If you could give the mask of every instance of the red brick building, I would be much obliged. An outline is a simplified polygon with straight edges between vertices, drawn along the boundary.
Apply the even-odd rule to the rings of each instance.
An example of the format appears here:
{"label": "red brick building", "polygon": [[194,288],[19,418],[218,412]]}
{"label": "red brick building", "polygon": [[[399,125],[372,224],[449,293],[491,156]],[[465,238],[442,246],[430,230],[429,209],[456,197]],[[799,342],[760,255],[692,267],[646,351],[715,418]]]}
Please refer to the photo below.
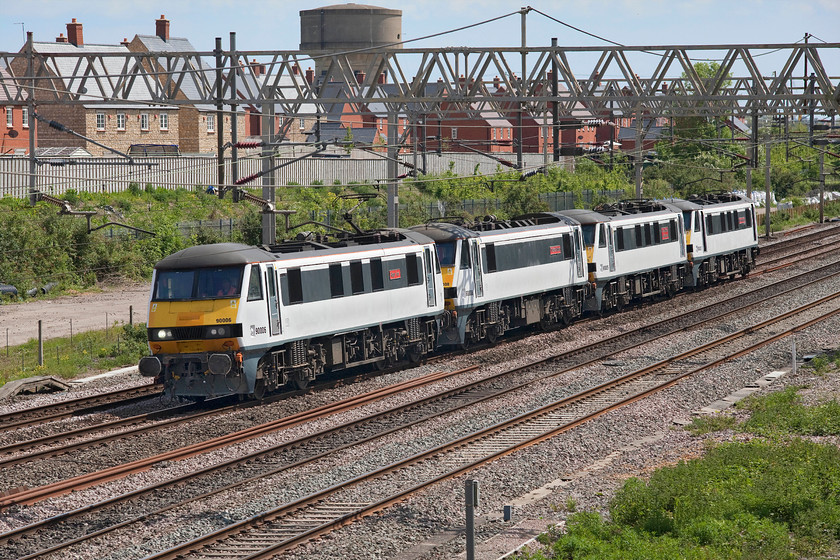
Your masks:
{"label": "red brick building", "polygon": [[[5,87],[0,89],[0,132],[0,156],[17,155],[27,155],[29,151],[30,126],[31,122],[28,106],[10,100],[18,97],[18,89],[11,79],[11,74],[0,68],[0,79]],[[23,92],[25,99],[27,92]],[[5,95],[8,89],[9,96]]]}

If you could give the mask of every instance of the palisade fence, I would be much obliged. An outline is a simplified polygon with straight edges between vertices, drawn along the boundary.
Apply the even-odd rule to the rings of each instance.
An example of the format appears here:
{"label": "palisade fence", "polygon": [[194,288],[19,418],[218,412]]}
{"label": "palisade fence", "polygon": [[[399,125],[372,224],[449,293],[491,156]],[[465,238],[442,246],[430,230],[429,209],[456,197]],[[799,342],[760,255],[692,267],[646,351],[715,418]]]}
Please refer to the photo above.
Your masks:
{"label": "palisade fence", "polygon": [[[217,182],[217,158],[210,156],[178,156],[180,157],[134,158],[134,164],[129,166],[124,158],[41,158],[36,171],[36,189],[59,198],[68,188],[80,192],[113,193],[127,190],[132,182],[143,188],[148,184],[164,188],[206,189]],[[388,176],[387,160],[355,149],[350,157],[325,157],[304,159],[276,170],[275,179],[277,185],[347,184],[352,183],[385,184]],[[449,170],[458,175],[491,175],[504,168],[500,163],[479,154],[449,152],[440,154],[431,153],[426,155],[426,173],[437,174]],[[0,157],[0,197],[27,198],[29,189],[29,159],[24,157]],[[242,178],[260,172],[263,160],[245,155],[238,160],[238,176]],[[523,161],[526,169],[534,169],[545,164],[543,154],[524,154]],[[232,164],[229,158],[225,161],[225,178],[230,182]],[[276,157],[275,166],[293,161],[295,157]],[[401,160],[412,165],[415,160],[413,155],[403,154]],[[574,166],[574,159],[563,157],[560,165]],[[261,179],[256,179],[247,185],[253,187],[261,187]],[[399,166],[401,174],[408,170],[405,166]],[[419,156],[416,164],[422,165]],[[513,154],[504,154],[510,159]]]}

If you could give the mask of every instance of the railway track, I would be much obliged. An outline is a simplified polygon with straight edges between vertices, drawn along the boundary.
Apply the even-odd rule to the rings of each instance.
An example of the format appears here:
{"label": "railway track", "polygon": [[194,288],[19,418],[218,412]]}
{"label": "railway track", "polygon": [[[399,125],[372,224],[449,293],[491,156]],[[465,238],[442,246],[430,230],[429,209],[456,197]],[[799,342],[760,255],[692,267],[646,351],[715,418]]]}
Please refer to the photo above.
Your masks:
{"label": "railway track", "polygon": [[[542,372],[525,382],[503,385],[502,378],[527,378],[522,369],[507,372],[434,396],[435,405],[432,412],[435,416],[457,410],[491,398],[497,398],[513,391],[522,390],[547,376],[556,376],[573,369],[582,367],[680,330],[684,325],[676,323],[671,325],[648,325],[621,335],[608,346],[596,344],[542,360],[539,364],[531,364],[530,368],[544,367],[547,363],[563,363],[558,371]],[[255,483],[260,477],[272,476],[293,467],[299,468],[306,462],[314,461],[352,442],[331,443],[324,438],[334,436],[340,431],[334,431],[330,434],[316,434],[304,440],[297,440],[281,447],[250,455],[225,467],[243,469],[244,464],[248,465],[248,477],[240,473],[240,481],[213,492],[229,491],[236,486]],[[429,412],[418,413],[424,406],[420,403],[413,403],[371,419],[367,419],[347,425],[340,432],[357,434],[355,444],[387,434],[395,425],[404,426],[407,420],[424,421],[432,417]],[[760,305],[767,299],[770,286],[757,290],[749,298],[753,303],[715,312],[705,308],[680,316],[696,327],[702,326],[701,316],[708,322],[717,321],[725,314],[749,312],[749,305]],[[313,447],[324,451],[310,452],[291,465],[289,460],[278,461],[276,456],[289,454],[293,448]],[[0,543],[27,533],[39,532],[46,533],[44,525],[34,525],[16,532],[0,535]],[[141,493],[132,493],[117,500],[87,508],[80,514],[104,508],[129,499],[138,499]],[[231,480],[230,474],[220,469],[197,473],[195,477],[211,475],[222,480]],[[186,502],[167,505],[163,510],[151,512],[133,520],[136,524],[150,515],[158,515],[173,508],[183,506]],[[836,274],[840,265],[835,264],[832,271],[832,266],[824,267],[821,281]],[[798,283],[807,275],[820,273],[806,273],[786,280],[781,284]],[[166,488],[185,482],[190,476],[168,482]],[[460,404],[456,407],[440,404],[447,399]],[[188,502],[207,497],[210,493],[191,497]],[[73,516],[65,516],[54,521],[69,522]],[[152,492],[163,492],[159,489],[146,489],[145,496]],[[376,424],[380,425],[372,430],[363,423]],[[95,532],[82,538],[86,539],[99,535]],[[775,295],[784,295],[787,291],[780,291]],[[72,542],[57,546],[73,546]],[[727,299],[719,304],[726,307]],[[788,287],[787,292],[798,289]],[[426,399],[430,406],[433,399]],[[177,494],[184,495],[183,488]],[[151,502],[159,503],[158,497]],[[55,533],[55,527],[48,532]],[[113,473],[102,473],[107,476]]]}
{"label": "railway track", "polygon": [[[272,556],[382,510],[445,480],[458,476],[482,465],[543,441],[671,386],[684,378],[761,348],[810,325],[840,314],[840,294],[833,294],[774,318],[722,337],[705,345],[611,380],[432,449],[402,459],[227,526],[156,554],[148,556],[148,560],[213,557],[258,559]],[[395,490],[390,490],[398,480],[406,481]]]}
{"label": "railway track", "polygon": [[41,424],[84,414],[88,414],[138,402],[148,398],[160,395],[162,390],[162,386],[151,384],[91,396],[68,400],[0,415],[0,431],[5,431],[18,429]]}

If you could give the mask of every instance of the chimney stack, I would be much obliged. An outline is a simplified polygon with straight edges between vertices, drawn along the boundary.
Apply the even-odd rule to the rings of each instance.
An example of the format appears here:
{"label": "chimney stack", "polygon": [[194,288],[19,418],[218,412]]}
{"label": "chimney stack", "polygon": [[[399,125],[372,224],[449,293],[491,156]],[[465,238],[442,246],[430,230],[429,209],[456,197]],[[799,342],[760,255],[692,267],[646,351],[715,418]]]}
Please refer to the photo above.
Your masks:
{"label": "chimney stack", "polygon": [[292,67],[293,74],[295,75],[299,75],[300,73],[300,67],[296,62]]}
{"label": "chimney stack", "polygon": [[258,77],[266,73],[266,66],[260,63],[255,59],[253,59],[250,65],[253,69],[254,77]]}
{"label": "chimney stack", "polygon": [[386,78],[386,74],[383,72],[379,74],[377,83],[380,84],[385,84],[387,83]]}
{"label": "chimney stack", "polygon": [[364,84],[366,76],[365,72],[360,71],[356,71],[355,74],[356,80],[358,84]]}
{"label": "chimney stack", "polygon": [[72,18],[72,22],[67,24],[67,28],[68,42],[78,47],[84,46],[83,37],[83,27],[81,23],[77,23],[76,18]]}
{"label": "chimney stack", "polygon": [[501,86],[501,79],[497,76],[495,76],[493,80],[493,87],[497,90],[499,90]]}
{"label": "chimney stack", "polygon": [[156,25],[156,35],[164,41],[169,41],[169,26],[170,22],[165,17],[165,15],[161,14],[161,17],[155,21]]}
{"label": "chimney stack", "polygon": [[305,74],[305,78],[307,82],[311,85],[313,84],[314,80],[314,69],[313,71],[311,67],[306,70]]}
{"label": "chimney stack", "polygon": [[65,34],[61,33],[60,34],[56,39],[55,38],[56,43],[68,43],[68,38],[63,35]]}
{"label": "chimney stack", "polygon": [[129,47],[127,46],[130,44],[126,37],[121,42],[120,44],[123,46]]}

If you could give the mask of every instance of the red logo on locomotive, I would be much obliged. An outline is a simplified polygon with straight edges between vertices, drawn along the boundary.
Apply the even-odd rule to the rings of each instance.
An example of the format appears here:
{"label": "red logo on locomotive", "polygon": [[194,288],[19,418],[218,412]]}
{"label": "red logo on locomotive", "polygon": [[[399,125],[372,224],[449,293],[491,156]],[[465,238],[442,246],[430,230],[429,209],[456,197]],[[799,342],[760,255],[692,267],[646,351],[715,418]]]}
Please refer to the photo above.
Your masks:
{"label": "red logo on locomotive", "polygon": [[395,269],[393,270],[389,270],[389,276],[390,280],[394,280],[402,278],[401,277],[401,273],[400,269]]}

